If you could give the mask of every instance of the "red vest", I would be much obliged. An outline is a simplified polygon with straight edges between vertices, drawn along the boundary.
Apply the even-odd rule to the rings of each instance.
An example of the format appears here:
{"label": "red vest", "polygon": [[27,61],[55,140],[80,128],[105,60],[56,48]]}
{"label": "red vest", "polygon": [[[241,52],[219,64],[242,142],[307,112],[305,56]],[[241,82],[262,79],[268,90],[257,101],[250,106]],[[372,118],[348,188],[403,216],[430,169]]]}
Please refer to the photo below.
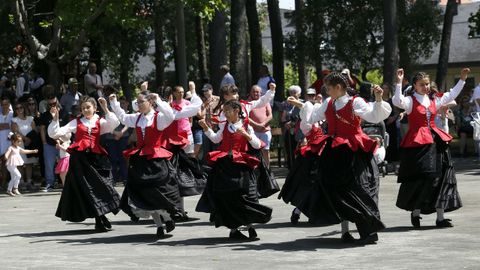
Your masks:
{"label": "red vest", "polygon": [[[436,107],[435,100],[431,98],[430,106],[426,109],[413,95],[412,100],[412,112],[408,116],[409,129],[407,133],[403,139],[400,146],[403,147],[418,147],[427,144],[432,144],[433,142],[432,130],[439,136],[442,141],[448,142],[452,140],[452,138],[449,134],[442,130],[436,127],[434,119],[436,114]],[[430,112],[430,116],[428,120],[427,114],[428,110]]]}
{"label": "red vest", "polygon": [[[228,131],[228,123],[226,123],[223,132],[223,137],[220,145],[216,151],[209,152],[207,156],[207,161],[212,164],[216,162],[219,159],[231,155],[234,163],[245,164],[254,169],[259,164],[259,160],[255,157],[247,154],[249,147],[249,143],[246,138],[241,135],[237,133],[232,133]],[[247,131],[248,125],[248,120],[244,120],[243,126]]]}
{"label": "red vest", "polygon": [[374,152],[378,146],[377,142],[366,135],[361,128],[361,118],[355,115],[353,109],[353,102],[356,97],[352,97],[342,109],[335,111],[333,99],[330,100],[326,110],[325,115],[328,126],[328,135],[333,138],[332,147],[336,147],[345,144],[353,151],[360,149],[366,152]]}
{"label": "red vest", "polygon": [[137,142],[136,147],[124,151],[123,154],[127,157],[134,154],[138,152],[140,156],[147,156],[147,159],[158,158],[171,158],[172,153],[162,147],[162,131],[157,130],[157,118],[158,114],[156,111],[155,113],[152,125],[145,128],[145,133],[143,137],[141,128],[137,126],[139,119],[140,121],[141,113],[138,117],[136,123],[136,128]]}
{"label": "red vest", "polygon": [[77,126],[75,138],[75,141],[68,149],[69,154],[73,151],[90,151],[97,154],[108,155],[107,151],[100,145],[100,118],[98,118],[95,124],[95,127],[91,128],[90,133],[88,131],[88,127],[83,124],[79,118],[77,118]]}
{"label": "red vest", "polygon": [[[186,132],[179,132],[178,124],[178,120],[174,120],[168,127],[163,130],[162,134],[161,143],[162,147],[163,147],[167,149],[171,149],[174,145],[180,146],[180,148],[183,148],[190,143],[188,139],[188,133]],[[183,110],[181,106],[177,104],[170,104],[175,110],[179,111]]]}

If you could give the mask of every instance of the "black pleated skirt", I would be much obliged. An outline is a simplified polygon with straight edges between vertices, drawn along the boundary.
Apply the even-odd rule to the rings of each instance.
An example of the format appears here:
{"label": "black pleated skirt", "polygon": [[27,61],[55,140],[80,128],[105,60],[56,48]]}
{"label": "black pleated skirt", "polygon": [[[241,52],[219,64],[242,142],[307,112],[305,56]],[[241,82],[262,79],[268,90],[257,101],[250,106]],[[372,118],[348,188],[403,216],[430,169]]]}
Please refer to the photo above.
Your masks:
{"label": "black pleated skirt", "polygon": [[436,208],[440,208],[447,212],[455,210],[462,207],[462,202],[457,189],[457,182],[449,148],[449,144],[445,143],[435,136],[435,143],[413,148],[401,148],[401,160],[399,172],[398,181],[401,185],[398,193],[396,205],[400,208],[409,211],[420,209],[422,214],[428,214],[436,212]]}
{"label": "black pleated skirt", "polygon": [[133,214],[130,203],[136,208],[147,211],[164,210],[173,213],[177,210],[176,207],[179,203],[180,197],[178,185],[176,178],[176,172],[169,160],[163,158],[147,159],[146,157],[135,154],[130,157],[127,183],[123,194],[121,207],[124,212],[130,215]]}
{"label": "black pleated skirt", "polygon": [[321,155],[308,153],[305,157],[299,156],[294,167],[290,172],[282,189],[280,196],[286,203],[290,203],[297,207],[309,218],[310,222],[319,225],[328,225],[337,224],[344,220],[355,223],[362,237],[385,228],[381,221],[378,206],[379,179],[378,168],[371,153],[367,153],[360,150],[354,152],[346,145],[332,148],[329,140]]}
{"label": "black pleated skirt", "polygon": [[92,218],[101,216],[111,212],[118,213],[119,207],[120,197],[113,185],[113,181],[111,173],[111,165],[107,156],[95,154],[91,152],[81,152],[75,151],[70,155],[69,169],[66,176],[65,183],[57,209],[56,216],[64,220],[75,222],[79,222],[83,221],[87,218]]}
{"label": "black pleated skirt", "polygon": [[172,150],[173,156],[171,162],[173,166],[176,171],[177,181],[179,186],[180,196],[184,197],[198,195],[202,193],[206,185],[207,179],[207,174],[201,164],[197,159],[190,157],[181,149],[179,147],[175,147]]}
{"label": "black pleated skirt", "polygon": [[208,177],[207,185],[196,207],[196,211],[210,213],[210,221],[214,223],[216,227],[224,226],[233,229],[243,225],[247,225],[255,223],[266,223],[271,219],[272,209],[259,203],[255,176],[253,170],[246,165],[233,163],[230,157],[226,157],[219,160],[213,165]]}
{"label": "black pleated skirt", "polygon": [[267,198],[276,193],[280,191],[278,183],[273,173],[267,166],[266,162],[263,157],[262,153],[260,149],[251,149],[247,152],[259,159],[260,163],[254,170],[255,178],[256,178],[258,195],[260,199]]}

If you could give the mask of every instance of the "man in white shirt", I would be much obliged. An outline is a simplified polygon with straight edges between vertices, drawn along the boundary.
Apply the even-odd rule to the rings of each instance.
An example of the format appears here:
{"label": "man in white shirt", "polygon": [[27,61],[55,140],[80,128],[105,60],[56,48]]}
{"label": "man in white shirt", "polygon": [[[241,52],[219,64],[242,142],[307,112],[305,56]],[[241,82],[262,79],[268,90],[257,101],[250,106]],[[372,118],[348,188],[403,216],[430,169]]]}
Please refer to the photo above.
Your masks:
{"label": "man in white shirt", "polygon": [[85,91],[87,95],[97,98],[99,97],[103,97],[103,86],[102,79],[97,73],[96,75],[97,69],[97,67],[95,63],[91,62],[92,63],[89,63],[88,73],[84,75],[84,79]]}
{"label": "man in white shirt", "polygon": [[16,83],[16,89],[15,87],[17,98],[23,97],[22,96],[25,94],[29,94],[30,90],[28,75],[26,74],[21,66],[18,66],[16,69],[17,80]]}
{"label": "man in white shirt", "polygon": [[235,81],[233,77],[229,72],[230,70],[228,66],[226,65],[222,65],[220,68],[220,69],[222,72],[223,76],[222,80],[220,84],[220,88],[224,86],[224,85],[231,84],[235,85]]}

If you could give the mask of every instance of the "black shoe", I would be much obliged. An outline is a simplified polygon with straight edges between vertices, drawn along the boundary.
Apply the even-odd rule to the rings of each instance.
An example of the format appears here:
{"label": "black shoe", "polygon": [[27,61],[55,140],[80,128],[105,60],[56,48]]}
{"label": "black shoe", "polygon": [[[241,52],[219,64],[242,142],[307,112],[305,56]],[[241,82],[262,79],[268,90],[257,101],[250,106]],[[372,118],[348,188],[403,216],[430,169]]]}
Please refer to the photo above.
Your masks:
{"label": "black shoe", "polygon": [[436,227],[442,228],[453,227],[454,227],[452,223],[451,224],[451,219],[444,219],[440,221],[438,220],[436,220]]}
{"label": "black shoe", "polygon": [[230,239],[237,240],[246,240],[249,238],[243,234],[238,230],[233,231],[235,232],[230,232],[229,237]]}
{"label": "black shoe", "polygon": [[358,240],[359,244],[364,245],[376,244],[376,243],[378,240],[378,234],[376,233],[372,233],[367,236],[363,238],[362,237],[359,241]]}
{"label": "black shoe", "polygon": [[166,221],[165,225],[166,227],[166,231],[167,233],[173,231],[175,228],[175,222],[172,220],[168,220],[170,221]]}
{"label": "black shoe", "polygon": [[100,218],[101,217],[95,217],[95,231],[98,232],[107,232],[108,230],[105,226]]}
{"label": "black shoe", "polygon": [[420,220],[423,219],[419,216],[413,216],[413,212],[411,215],[411,224],[412,224],[414,228],[420,228]]}
{"label": "black shoe", "polygon": [[112,229],[112,226],[110,222],[106,216],[105,215],[101,215],[103,216],[100,216],[101,221],[106,229],[110,229],[108,230]]}
{"label": "black shoe", "polygon": [[156,235],[158,239],[166,238],[165,237],[164,229],[161,227],[157,227]]}
{"label": "black shoe", "polygon": [[291,217],[290,219],[292,224],[295,225],[297,225],[300,218],[300,214],[296,213],[295,212],[296,209],[295,208],[292,212]]}
{"label": "black shoe", "polygon": [[348,232],[344,232],[346,233],[343,233],[341,237],[341,241],[345,243],[353,243],[355,242],[355,238]]}
{"label": "black shoe", "polygon": [[131,221],[135,223],[138,223],[139,221],[139,217],[135,216],[136,215],[131,215],[130,218]]}
{"label": "black shoe", "polygon": [[252,227],[251,226],[248,230],[249,237],[247,238],[252,239],[257,239],[257,235],[256,230]]}

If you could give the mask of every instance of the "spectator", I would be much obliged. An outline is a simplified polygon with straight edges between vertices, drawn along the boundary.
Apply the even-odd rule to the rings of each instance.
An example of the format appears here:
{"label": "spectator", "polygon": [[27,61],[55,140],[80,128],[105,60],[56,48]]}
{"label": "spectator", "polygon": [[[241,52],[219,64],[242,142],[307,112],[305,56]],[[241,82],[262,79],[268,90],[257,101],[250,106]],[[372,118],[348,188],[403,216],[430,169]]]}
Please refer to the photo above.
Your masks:
{"label": "spectator", "polygon": [[95,63],[91,62],[90,61],[87,74],[85,74],[84,79],[85,93],[90,96],[95,98],[96,99],[99,97],[103,97],[103,84],[101,76],[97,74],[97,67]]}
{"label": "spectator", "polygon": [[235,85],[235,81],[233,77],[230,73],[230,68],[226,65],[222,65],[220,68],[221,71],[223,76],[222,80],[220,84],[220,88],[224,86],[224,85],[231,84]]}
{"label": "spectator", "polygon": [[36,100],[41,100],[43,99],[42,92],[42,88],[45,83],[45,81],[40,75],[38,71],[34,69],[31,73],[31,80],[29,81],[30,89],[30,93],[34,96]]}
{"label": "spectator", "polygon": [[467,148],[466,150],[467,142],[467,138],[473,136],[473,127],[470,123],[473,119],[470,113],[475,110],[471,103],[469,103],[465,100],[459,104],[459,110],[456,117],[457,131],[459,138],[459,148],[460,146],[459,153],[460,157],[466,157],[467,153]]}
{"label": "spectator", "polygon": [[44,98],[43,100],[39,101],[38,108],[39,112],[42,113],[49,111],[50,107],[49,109],[48,103],[49,97],[55,96],[55,89],[53,85],[45,85],[42,89],[42,94]]}
{"label": "spectator", "polygon": [[470,102],[474,104],[475,104],[475,108],[476,112],[480,112],[480,82],[474,89]]}
{"label": "spectator", "polygon": [[[121,123],[112,133],[105,134],[105,144],[112,167],[112,174],[114,182],[115,183],[121,182],[125,184],[128,176],[127,165],[126,161],[123,155],[123,151],[127,149],[128,145],[128,141],[133,129],[126,127]],[[128,108],[129,107],[129,103],[123,95],[119,100],[121,108],[128,114],[130,112]]]}
{"label": "spectator", "polygon": [[[269,152],[272,135],[271,130],[269,123],[272,119],[272,111],[271,107],[268,102],[267,104],[261,107],[251,109],[249,116],[249,123],[253,128],[255,134],[259,139],[265,143],[265,145],[261,150],[263,158],[266,163],[268,169],[270,165],[270,154]],[[260,99],[262,89],[257,85],[253,85],[251,89],[249,97],[249,101],[256,100]]]}
{"label": "spectator", "polygon": [[[47,128],[52,121],[53,118],[50,112],[50,108],[56,107],[59,111],[59,102],[55,96],[48,96],[47,99],[48,110],[41,114],[40,127],[40,134],[43,146],[43,151],[45,171],[45,177],[46,185],[43,191],[48,192],[52,191],[54,187],[55,181],[55,175],[54,171],[56,158],[59,156],[59,151],[56,147],[57,141],[48,136],[47,132]],[[63,126],[62,119],[60,119],[60,126]]]}
{"label": "spectator", "polygon": [[12,87],[12,82],[10,81],[6,81],[4,85],[4,89],[2,93],[2,98],[4,97],[10,100],[10,104],[12,104],[16,103],[17,97],[15,92],[13,88]]}
{"label": "spectator", "polygon": [[7,68],[5,74],[1,76],[0,81],[0,95],[2,95],[4,90],[7,88],[5,84],[8,82],[10,83],[10,89],[15,74],[13,69],[11,68]]}
{"label": "spectator", "polygon": [[62,96],[60,100],[60,104],[61,104],[64,116],[68,116],[69,117],[72,113],[72,106],[78,106],[82,94],[78,92],[78,82],[76,78],[70,78],[68,81],[68,87],[66,92]]}
{"label": "spectator", "polygon": [[[303,135],[299,127],[300,121],[300,110],[296,107],[287,102],[284,102],[283,110],[281,120],[283,125],[284,131],[284,138],[285,148],[287,160],[287,165],[289,169],[292,168],[294,160],[295,152],[296,147],[299,142],[303,141]],[[290,96],[298,100],[301,94],[301,90],[300,86],[294,85],[289,88],[289,96]]]}
{"label": "spectator", "polygon": [[[220,98],[219,96],[213,95],[213,88],[211,84],[204,84],[202,88],[202,96],[203,102],[201,110],[201,115],[205,120],[207,124],[213,129],[211,130],[217,131],[218,129],[217,123],[211,120],[215,115],[214,111],[217,106],[219,102]],[[204,135],[202,130],[203,153],[203,157],[209,152],[214,150],[215,144],[209,140],[205,134]]]}
{"label": "spectator", "polygon": [[268,67],[266,65],[262,65],[259,69],[259,79],[257,83],[258,87],[260,87],[261,91],[261,96],[263,96],[269,89],[269,84],[271,83],[275,83],[275,81],[271,75],[270,75]]}
{"label": "spectator", "polygon": [[[36,149],[31,147],[32,140],[30,139],[31,131],[35,132],[36,128],[35,123],[33,117],[26,114],[26,107],[22,104],[19,103],[15,105],[14,116],[12,120],[11,129],[14,133],[16,133],[22,138],[21,142],[19,146],[25,149]],[[25,183],[25,187],[29,190],[33,190],[32,176],[32,172],[33,164],[37,163],[38,159],[35,157],[29,157],[25,154],[20,154],[25,164],[19,169],[22,174]]]}
{"label": "spectator", "polygon": [[29,77],[27,73],[25,73],[23,67],[19,66],[16,69],[16,77],[17,75],[16,87],[15,89],[17,98],[19,98],[26,94],[29,94],[30,92]]}
{"label": "spectator", "polygon": [[[178,133],[182,134],[183,133],[187,133],[188,137],[189,144],[184,148],[185,153],[189,155],[193,155],[194,151],[194,142],[190,120],[187,116],[186,118],[176,119],[178,127]],[[185,107],[189,106],[192,103],[184,98],[185,91],[182,86],[175,86],[172,93],[173,95],[173,99],[171,103],[172,106],[175,110],[180,111]],[[190,89],[192,87],[191,83],[188,84]]]}
{"label": "spectator", "polygon": [[10,142],[8,139],[8,135],[11,131],[11,121],[13,117],[13,112],[11,111],[11,107],[10,100],[4,96],[1,101],[1,105],[0,126],[0,156],[3,158],[0,158],[0,172],[1,174],[0,187],[4,188],[6,181],[6,174],[4,156],[5,153],[10,146]]}
{"label": "spectator", "polygon": [[317,94],[321,94],[324,95],[327,93],[323,92],[322,93],[322,88],[324,84],[323,78],[324,78],[329,74],[332,72],[329,70],[323,70],[321,71],[322,75],[322,78],[317,78],[315,82],[310,86],[310,88],[314,88]]}

